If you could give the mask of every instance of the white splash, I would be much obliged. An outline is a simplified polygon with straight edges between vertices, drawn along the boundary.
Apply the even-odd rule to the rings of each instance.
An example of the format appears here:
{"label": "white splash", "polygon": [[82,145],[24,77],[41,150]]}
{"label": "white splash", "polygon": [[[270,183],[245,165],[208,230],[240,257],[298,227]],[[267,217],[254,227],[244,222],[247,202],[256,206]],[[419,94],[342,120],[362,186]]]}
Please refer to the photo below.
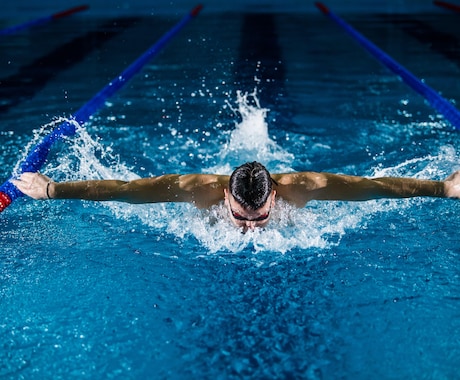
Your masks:
{"label": "white splash", "polygon": [[[157,204],[135,205],[113,202],[100,203],[109,208],[114,215],[130,224],[130,228],[143,229],[147,235],[161,236],[171,235],[188,247],[184,250],[208,254],[230,255],[247,250],[254,254],[266,251],[284,253],[297,249],[317,249],[330,248],[339,244],[347,231],[363,227],[377,213],[403,209],[412,205],[411,200],[387,200],[363,202],[311,202],[306,208],[298,209],[280,201],[274,207],[269,225],[265,228],[244,234],[232,225],[227,215],[228,211],[222,204],[206,211],[198,210],[189,204]],[[261,108],[255,92],[251,94],[237,94],[237,112],[242,119],[229,134],[228,143],[219,151],[220,163],[214,168],[203,169],[203,172],[231,173],[233,167],[246,161],[257,160],[265,164],[272,172],[291,171],[290,166],[295,157],[281,148],[269,135],[266,120],[268,110]],[[121,162],[119,157],[97,139],[93,139],[84,129],[78,128],[76,136],[68,139],[68,153],[59,156],[56,166],[48,168],[50,174],[65,180],[114,178],[128,180],[139,178],[136,173]],[[390,168],[377,167],[374,171],[375,176],[389,175],[428,178],[447,176],[457,165],[459,158],[453,147],[442,147],[440,152],[406,161]],[[196,241],[203,249],[196,250]]]}
{"label": "white splash", "polygon": [[79,127],[78,123],[75,120],[62,117],[57,117],[48,123],[43,125],[38,129],[33,129],[33,137],[28,143],[23,150],[21,158],[17,162],[13,170],[14,175],[20,173],[20,166],[26,159],[28,155],[37,144],[42,141],[44,137],[60,125],[64,123],[70,123],[78,127]]}
{"label": "white splash", "polygon": [[290,164],[294,159],[295,156],[281,148],[269,135],[267,120],[268,109],[261,107],[257,94],[256,88],[252,93],[243,93],[237,90],[236,108],[231,104],[227,102],[228,105],[240,121],[235,122],[235,128],[228,133],[228,138],[227,143],[222,146],[219,154],[220,160],[226,169],[227,173],[232,170],[229,165],[238,166],[244,162],[257,161],[263,163],[268,169],[285,170],[289,170]]}

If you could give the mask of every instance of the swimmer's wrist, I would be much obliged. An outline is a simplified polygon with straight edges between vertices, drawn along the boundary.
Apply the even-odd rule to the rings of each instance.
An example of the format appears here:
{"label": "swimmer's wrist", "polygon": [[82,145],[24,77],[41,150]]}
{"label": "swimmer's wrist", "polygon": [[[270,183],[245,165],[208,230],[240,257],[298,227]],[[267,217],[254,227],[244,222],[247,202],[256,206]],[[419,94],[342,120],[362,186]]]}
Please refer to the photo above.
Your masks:
{"label": "swimmer's wrist", "polygon": [[55,198],[55,181],[54,183],[51,179],[47,184],[46,189],[46,195],[48,200]]}
{"label": "swimmer's wrist", "polygon": [[453,181],[444,181],[443,184],[444,193],[444,197],[449,198],[454,198],[459,199],[460,197],[460,186],[455,184],[451,182]]}

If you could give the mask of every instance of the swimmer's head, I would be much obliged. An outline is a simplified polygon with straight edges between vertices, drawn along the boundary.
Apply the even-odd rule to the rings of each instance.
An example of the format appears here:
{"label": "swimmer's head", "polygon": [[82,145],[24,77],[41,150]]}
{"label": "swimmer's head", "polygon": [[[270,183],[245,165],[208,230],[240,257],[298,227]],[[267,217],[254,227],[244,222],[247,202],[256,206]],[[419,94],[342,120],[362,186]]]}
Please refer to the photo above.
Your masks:
{"label": "swimmer's head", "polygon": [[261,207],[265,204],[273,189],[273,181],[267,169],[261,164],[257,162],[248,162],[235,169],[231,175],[229,181],[229,190],[231,194],[240,205],[246,209],[253,210],[259,209]]}
{"label": "swimmer's head", "polygon": [[270,218],[270,211],[274,204],[276,192],[273,189],[273,181],[267,169],[261,164],[257,162],[250,162],[242,165],[234,170],[229,180],[229,188],[225,190],[225,195],[226,203],[229,209],[230,217],[233,223],[237,226],[243,228],[243,233],[249,229],[253,230],[256,227],[264,227],[268,222]]}

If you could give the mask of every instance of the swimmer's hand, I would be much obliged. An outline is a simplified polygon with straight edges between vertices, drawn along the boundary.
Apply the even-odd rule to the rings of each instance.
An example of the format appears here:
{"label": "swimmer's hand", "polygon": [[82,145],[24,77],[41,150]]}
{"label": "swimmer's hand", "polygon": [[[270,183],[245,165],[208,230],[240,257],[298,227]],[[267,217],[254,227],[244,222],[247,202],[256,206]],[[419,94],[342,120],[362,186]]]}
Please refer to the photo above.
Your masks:
{"label": "swimmer's hand", "polygon": [[446,197],[453,198],[460,198],[460,171],[456,171],[451,175],[444,181],[445,193]]}
{"label": "swimmer's hand", "polygon": [[48,177],[40,173],[25,172],[17,179],[11,181],[21,192],[30,197],[37,200],[43,200],[52,198],[51,192],[52,193],[51,189],[53,186],[47,186],[53,184],[52,180]]}

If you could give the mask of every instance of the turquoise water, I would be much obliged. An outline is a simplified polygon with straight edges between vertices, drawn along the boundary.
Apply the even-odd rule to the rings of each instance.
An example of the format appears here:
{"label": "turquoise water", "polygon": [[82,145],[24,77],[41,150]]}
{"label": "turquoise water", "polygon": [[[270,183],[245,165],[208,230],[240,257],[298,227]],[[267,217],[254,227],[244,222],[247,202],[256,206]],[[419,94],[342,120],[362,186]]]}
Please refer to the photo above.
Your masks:
{"label": "turquoise water", "polygon": [[[186,204],[134,205],[72,201],[38,202],[20,198],[1,214],[0,309],[0,378],[66,378],[174,379],[195,378],[420,379],[456,379],[460,365],[459,318],[458,201],[436,199],[383,200],[360,203],[313,202],[299,211],[279,202],[267,229],[243,235],[222,217],[223,207],[201,212]],[[313,170],[372,176],[389,175],[442,179],[459,168],[458,133],[415,93],[373,59],[321,14],[202,13],[171,44],[119,93],[74,137],[55,145],[42,172],[58,180],[94,178],[133,178],[177,172],[229,172],[246,160],[260,160],[272,171]],[[2,110],[0,114],[1,177],[7,179],[31,145],[87,101],[178,20],[174,17],[93,18],[86,16],[66,20],[0,41],[3,51],[1,65]],[[394,16],[349,13],[343,16],[374,42],[449,100],[458,101],[459,62],[456,57],[456,14]],[[433,42],[433,30],[453,38],[442,44]]]}

